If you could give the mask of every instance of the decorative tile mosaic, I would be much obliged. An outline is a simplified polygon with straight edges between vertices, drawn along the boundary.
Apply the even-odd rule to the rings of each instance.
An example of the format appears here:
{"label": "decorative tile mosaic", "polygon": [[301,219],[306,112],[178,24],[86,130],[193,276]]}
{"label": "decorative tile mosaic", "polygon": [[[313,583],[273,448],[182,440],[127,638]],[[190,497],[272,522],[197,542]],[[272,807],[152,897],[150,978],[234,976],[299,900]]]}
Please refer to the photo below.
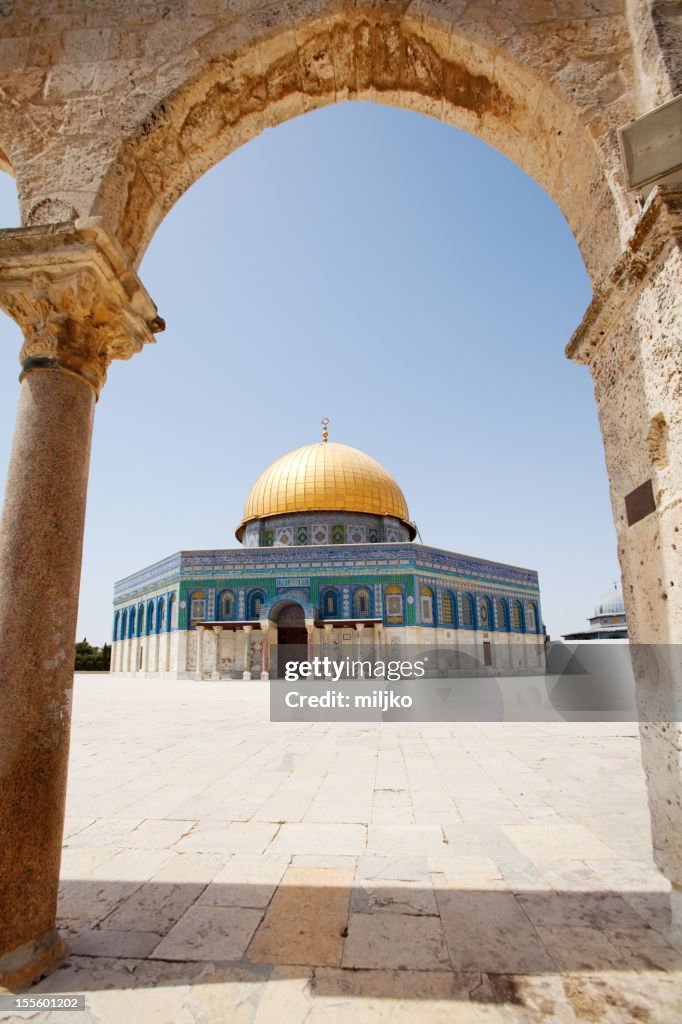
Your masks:
{"label": "decorative tile mosaic", "polygon": [[332,544],[343,544],[345,541],[345,529],[343,524],[337,524],[332,525],[331,534],[331,538]]}
{"label": "decorative tile mosaic", "polygon": [[[408,621],[414,617],[414,606],[409,600],[414,578],[418,578],[434,588],[447,587],[461,610],[464,592],[476,595],[478,628],[492,628],[499,615],[496,602],[503,597],[511,614],[514,600],[527,601],[531,598],[536,606],[535,621],[537,630],[542,628],[537,572],[530,570],[409,543],[382,543],[335,546],[326,543],[307,548],[305,554],[305,572],[312,577],[316,587],[334,580],[338,587],[343,582],[381,584],[404,581],[407,587],[405,610]],[[116,582],[114,603],[117,608],[139,609],[139,603],[162,591],[171,597],[173,587],[179,587],[173,628],[185,628],[186,610],[180,608],[180,598],[186,598],[192,590],[229,587],[234,590],[239,606],[234,617],[244,619],[244,587],[260,586],[272,594],[276,576],[296,577],[304,566],[293,545],[293,529],[290,525],[291,537],[289,550],[272,547],[181,552]],[[482,595],[490,598],[487,624],[480,613]],[[350,617],[350,602],[347,591],[343,596],[343,617]],[[321,523],[315,523],[331,533],[332,523]],[[375,596],[375,607],[380,615],[380,605]],[[181,622],[177,623],[177,610],[181,611]],[[526,628],[533,629],[530,616]]]}
{"label": "decorative tile mosaic", "polygon": [[369,527],[367,531],[367,541],[370,543],[376,543],[380,542],[380,530],[376,527]]}
{"label": "decorative tile mosaic", "polygon": [[274,544],[274,530],[270,529],[264,531],[264,537],[263,542],[265,547],[272,547]]}
{"label": "decorative tile mosaic", "polygon": [[301,525],[296,528],[296,543],[300,545],[307,545],[309,542],[309,529],[307,525]]}
{"label": "decorative tile mosaic", "polygon": [[367,537],[367,532],[365,526],[356,525],[352,525],[347,528],[347,539],[349,543],[359,544],[360,543],[366,543]]}
{"label": "decorative tile mosaic", "polygon": [[329,542],[329,524],[316,524],[312,526],[312,543],[317,545],[328,544]]}
{"label": "decorative tile mosaic", "polygon": [[280,527],[275,529],[275,546],[288,546],[292,544],[293,536],[291,527]]}

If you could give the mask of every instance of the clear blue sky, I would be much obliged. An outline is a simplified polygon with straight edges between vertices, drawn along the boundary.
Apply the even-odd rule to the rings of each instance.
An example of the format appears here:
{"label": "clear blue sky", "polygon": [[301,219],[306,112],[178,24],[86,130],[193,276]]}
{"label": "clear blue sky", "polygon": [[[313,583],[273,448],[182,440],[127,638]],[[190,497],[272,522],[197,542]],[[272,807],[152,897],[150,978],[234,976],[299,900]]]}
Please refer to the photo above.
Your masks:
{"label": "clear blue sky", "polygon": [[[330,438],[366,450],[395,474],[426,544],[538,569],[545,622],[552,636],[583,626],[596,601],[619,577],[604,458],[589,372],[566,361],[564,348],[590,300],[590,286],[577,246],[559,209],[537,185],[504,157],[471,136],[429,118],[395,109],[354,103],[319,110],[264,133],[210,171],[179,201],[158,230],[141,266],[141,277],[168,323],[166,333],[129,362],[113,364],[97,410],[85,541],[78,635],[99,644],[110,637],[113,581],[177,550],[237,546],[233,534],[251,483],[275,457],[319,437],[321,416],[330,417]],[[4,481],[15,414],[20,336],[17,326],[0,316],[0,473]],[[3,174],[0,184],[0,224],[18,223],[15,183]]]}

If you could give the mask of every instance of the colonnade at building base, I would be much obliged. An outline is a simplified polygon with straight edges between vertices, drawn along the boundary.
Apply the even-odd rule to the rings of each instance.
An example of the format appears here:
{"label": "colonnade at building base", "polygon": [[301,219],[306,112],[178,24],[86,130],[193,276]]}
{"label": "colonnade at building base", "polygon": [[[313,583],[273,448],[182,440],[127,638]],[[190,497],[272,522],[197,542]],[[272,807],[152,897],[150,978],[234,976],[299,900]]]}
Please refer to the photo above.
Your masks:
{"label": "colonnade at building base", "polygon": [[[306,654],[310,660],[315,656],[342,659],[388,660],[407,650],[414,652],[439,652],[444,667],[451,665],[453,672],[475,670],[475,674],[494,676],[501,673],[526,674],[544,673],[546,669],[544,637],[536,634],[477,634],[467,630],[426,629],[422,627],[388,628],[378,624],[343,626],[328,623],[310,628]],[[261,624],[245,624],[239,627],[210,624],[196,628],[116,641],[112,646],[111,672],[126,677],[178,680],[240,680],[277,678],[278,630],[274,623],[264,630]],[[453,655],[462,654],[459,662]]]}

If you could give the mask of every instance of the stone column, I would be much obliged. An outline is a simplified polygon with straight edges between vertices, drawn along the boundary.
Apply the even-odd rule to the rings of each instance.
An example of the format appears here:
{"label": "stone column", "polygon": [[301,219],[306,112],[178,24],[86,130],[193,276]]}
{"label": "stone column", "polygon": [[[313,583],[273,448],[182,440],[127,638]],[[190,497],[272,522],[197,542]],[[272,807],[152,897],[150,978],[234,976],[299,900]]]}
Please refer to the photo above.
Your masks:
{"label": "stone column", "polygon": [[329,622],[324,624],[325,642],[325,656],[332,659],[333,655],[333,636],[334,624]]}
{"label": "stone column", "polygon": [[188,666],[188,657],[189,637],[192,635],[188,629],[177,629],[171,635],[171,643],[173,646],[171,653],[171,663],[174,667],[176,674],[176,678],[190,678]]}
{"label": "stone column", "polygon": [[313,657],[314,635],[314,620],[306,618],[305,623],[307,634],[307,660],[311,661]]}
{"label": "stone column", "polygon": [[194,678],[197,682],[203,680],[203,640],[205,631],[205,627],[201,625],[196,627],[197,639],[196,666]]}
{"label": "stone column", "polygon": [[152,635],[147,633],[142,636],[141,641],[143,652],[141,670],[145,675],[149,672],[150,658],[150,649],[152,641]]}
{"label": "stone column", "polygon": [[120,250],[93,221],[70,225],[0,231],[0,306],[21,325],[24,337],[17,420],[0,529],[0,900],[0,984],[12,987],[31,981],[60,958],[65,948],[55,925],[69,743],[74,649],[86,497],[94,407],[112,358],[128,358],[153,338],[152,331],[160,328],[155,309]]}
{"label": "stone column", "polygon": [[251,667],[251,642],[252,625],[243,625],[244,639],[244,659],[243,680],[248,681],[252,680]]}
{"label": "stone column", "polygon": [[214,669],[211,678],[214,680],[220,680],[220,671],[221,667],[220,658],[220,647],[222,630],[222,626],[213,626],[213,630],[215,637],[215,654]]}
{"label": "stone column", "polygon": [[270,661],[269,625],[269,621],[264,621],[260,623],[263,636],[262,659],[261,681],[268,681],[270,677],[269,673]]}
{"label": "stone column", "polygon": [[[365,624],[363,623],[356,623],[355,628],[357,636],[357,657],[359,662],[362,662],[362,643]],[[359,678],[364,678],[364,669],[360,668]]]}
{"label": "stone column", "polygon": [[643,761],[647,779],[654,857],[659,868],[672,883],[673,928],[682,943],[682,666],[682,588],[680,581],[682,538],[682,302],[682,190],[662,186],[652,192],[623,254],[607,276],[595,288],[594,299],[566,351],[570,358],[591,368],[605,450],[622,577],[624,600],[637,686]]}
{"label": "stone column", "polygon": [[171,596],[169,593],[166,597],[165,607],[166,609],[166,638],[165,659],[164,670],[169,673],[171,669],[171,648],[173,633],[171,632],[172,626],[171,616],[172,612],[171,603]]}
{"label": "stone column", "polygon": [[374,626],[374,657],[375,661],[382,658],[383,624],[375,623]]}

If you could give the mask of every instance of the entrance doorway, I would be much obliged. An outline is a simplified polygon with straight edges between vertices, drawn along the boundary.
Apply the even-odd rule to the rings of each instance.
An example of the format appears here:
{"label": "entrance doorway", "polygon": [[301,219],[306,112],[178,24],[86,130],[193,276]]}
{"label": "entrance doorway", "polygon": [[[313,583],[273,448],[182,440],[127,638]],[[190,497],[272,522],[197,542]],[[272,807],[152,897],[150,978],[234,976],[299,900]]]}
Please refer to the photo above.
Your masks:
{"label": "entrance doorway", "polygon": [[277,643],[277,678],[284,678],[286,664],[306,660],[308,651],[307,634],[303,609],[297,604],[291,603],[284,606],[279,613],[276,620],[278,632]]}

